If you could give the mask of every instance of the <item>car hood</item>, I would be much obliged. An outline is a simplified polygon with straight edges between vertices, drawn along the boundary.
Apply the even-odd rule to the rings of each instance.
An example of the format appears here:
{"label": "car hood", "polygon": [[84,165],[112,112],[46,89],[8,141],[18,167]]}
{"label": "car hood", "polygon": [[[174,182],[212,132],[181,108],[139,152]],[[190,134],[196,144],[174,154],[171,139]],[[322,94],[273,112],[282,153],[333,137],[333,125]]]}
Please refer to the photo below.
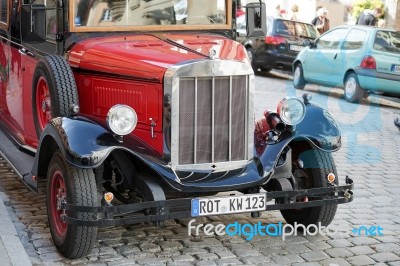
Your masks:
{"label": "car hood", "polygon": [[211,54],[216,54],[211,57],[224,60],[247,61],[247,54],[243,46],[236,42],[222,36],[209,34],[195,34],[169,34],[155,35],[147,34],[89,38],[75,44],[70,51],[68,55],[68,59],[71,66],[83,70],[115,74],[124,76],[139,77],[143,79],[151,79],[155,81],[161,82],[165,71],[171,66],[180,63],[196,60],[202,60],[209,59]]}

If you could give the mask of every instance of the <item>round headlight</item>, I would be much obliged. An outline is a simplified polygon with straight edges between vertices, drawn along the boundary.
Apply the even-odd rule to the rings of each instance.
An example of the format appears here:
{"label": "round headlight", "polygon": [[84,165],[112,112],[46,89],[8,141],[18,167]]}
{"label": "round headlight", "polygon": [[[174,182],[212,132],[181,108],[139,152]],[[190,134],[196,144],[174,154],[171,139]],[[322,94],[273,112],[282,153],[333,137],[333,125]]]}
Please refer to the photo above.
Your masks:
{"label": "round headlight", "polygon": [[107,115],[107,123],[109,127],[115,134],[123,136],[128,134],[132,132],[135,128],[137,124],[137,115],[135,111],[130,107],[126,105],[116,105],[112,107],[111,107]]}
{"label": "round headlight", "polygon": [[277,108],[277,112],[283,122],[288,125],[295,125],[301,122],[303,119],[305,115],[305,106],[302,100],[292,97],[287,97],[283,99],[282,99]]}

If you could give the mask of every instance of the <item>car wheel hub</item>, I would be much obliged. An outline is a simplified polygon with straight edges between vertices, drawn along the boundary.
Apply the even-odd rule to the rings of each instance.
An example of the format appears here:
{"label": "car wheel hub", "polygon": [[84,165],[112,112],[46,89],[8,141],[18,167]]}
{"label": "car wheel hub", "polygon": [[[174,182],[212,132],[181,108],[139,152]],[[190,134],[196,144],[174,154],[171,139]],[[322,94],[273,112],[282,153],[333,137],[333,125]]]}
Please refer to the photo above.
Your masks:
{"label": "car wheel hub", "polygon": [[62,205],[62,204],[65,200],[65,196],[64,189],[60,188],[59,187],[58,192],[56,196],[57,200],[57,211],[61,211]]}
{"label": "car wheel hub", "polygon": [[40,128],[43,129],[48,122],[52,119],[51,108],[51,102],[49,89],[46,81],[44,77],[40,77],[38,81],[36,93],[36,98],[37,104],[36,108],[37,112],[37,117],[39,124]]}
{"label": "car wheel hub", "polygon": [[252,62],[252,58],[253,56],[251,52],[249,51],[247,51],[247,54],[250,61]]}
{"label": "car wheel hub", "polygon": [[294,75],[294,80],[295,84],[298,84],[299,83],[300,75],[300,71],[299,67],[296,67]]}
{"label": "car wheel hub", "polygon": [[47,112],[48,111],[48,107],[46,103],[46,100],[43,100],[41,106],[43,112]]}
{"label": "car wheel hub", "polygon": [[67,223],[65,223],[64,218],[66,214],[65,209],[62,209],[62,203],[66,201],[67,197],[66,193],[66,189],[64,180],[63,175],[60,171],[56,171],[53,176],[51,183],[50,198],[50,215],[52,216],[54,224],[54,231],[58,237],[64,238],[68,227]]}
{"label": "car wheel hub", "polygon": [[352,76],[351,79],[350,77],[346,83],[345,91],[346,95],[351,97],[352,96],[353,96],[356,90],[356,83],[354,78]]}

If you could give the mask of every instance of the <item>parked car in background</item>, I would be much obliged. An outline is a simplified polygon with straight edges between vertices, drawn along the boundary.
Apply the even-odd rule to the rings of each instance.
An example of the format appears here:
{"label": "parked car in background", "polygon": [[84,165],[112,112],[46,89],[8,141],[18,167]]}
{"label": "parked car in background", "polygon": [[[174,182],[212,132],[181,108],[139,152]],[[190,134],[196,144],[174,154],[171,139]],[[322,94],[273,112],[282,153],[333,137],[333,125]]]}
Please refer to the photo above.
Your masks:
{"label": "parked car in background", "polygon": [[293,64],[294,77],[293,81],[295,89],[303,89],[307,83],[312,83],[330,86],[337,86],[344,87],[344,95],[347,101],[352,102],[356,102],[368,96],[368,91],[400,94],[400,32],[385,29],[363,26],[350,25],[337,27],[320,36],[315,42],[311,42],[309,46],[299,53]]}
{"label": "parked car in background", "polygon": [[239,41],[245,46],[254,71],[258,71],[259,70],[268,72],[272,69],[278,69],[291,70],[292,64],[297,55],[304,47],[304,40],[313,40],[319,36],[318,32],[312,24],[271,17],[267,17],[267,35],[263,38],[246,37],[246,26],[244,18],[239,17],[237,23],[238,23]]}

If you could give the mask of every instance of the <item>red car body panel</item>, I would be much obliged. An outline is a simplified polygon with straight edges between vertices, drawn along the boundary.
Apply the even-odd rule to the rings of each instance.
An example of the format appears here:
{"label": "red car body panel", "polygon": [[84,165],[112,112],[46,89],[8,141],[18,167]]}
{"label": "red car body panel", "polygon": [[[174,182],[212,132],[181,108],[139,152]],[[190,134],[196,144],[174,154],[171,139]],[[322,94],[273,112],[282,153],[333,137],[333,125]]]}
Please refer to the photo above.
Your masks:
{"label": "red car body panel", "polygon": [[[240,44],[224,37],[208,34],[165,34],[160,38],[152,35],[144,34],[142,35],[132,35],[94,38],[82,41],[72,47],[68,59],[76,74],[81,111],[85,115],[105,121],[108,110],[115,104],[125,104],[134,108],[138,116],[138,125],[132,133],[154,148],[159,154],[163,155],[162,121],[164,96],[162,84],[165,72],[172,65],[183,62],[206,59],[212,48],[216,53],[217,58],[241,61],[246,59],[246,52]],[[151,135],[151,120],[156,123],[154,128],[155,137]],[[165,39],[172,40],[168,43]]]}
{"label": "red car body panel", "polygon": [[[195,60],[207,59],[211,50],[215,51],[214,57],[219,59],[241,61],[247,60],[246,52],[240,44],[222,36],[210,34],[176,33],[159,36],[149,34],[99,37],[87,39],[79,42],[72,47],[68,54],[68,60],[75,73],[76,81],[79,93],[81,112],[86,115],[99,121],[105,121],[109,108],[118,103],[132,106],[138,114],[138,126],[132,133],[151,146],[161,155],[163,154],[162,124],[163,106],[163,88],[162,84],[165,72],[169,67],[175,64]],[[0,93],[0,116],[11,130],[15,138],[24,145],[37,148],[38,141],[32,117],[32,78],[37,62],[36,58],[21,56],[17,48],[3,43],[0,48],[5,52],[0,57],[1,63],[10,67],[1,70]],[[156,123],[154,128],[155,136],[151,136],[151,120]]]}
{"label": "red car body panel", "polygon": [[[100,119],[105,119],[109,108],[118,102],[133,106],[138,114],[139,122],[134,134],[152,146],[162,155],[163,145],[161,136],[162,128],[162,110],[163,92],[162,83],[165,72],[170,66],[185,61],[206,59],[211,49],[215,50],[217,58],[241,61],[246,60],[246,55],[242,47],[236,42],[220,36],[208,34],[165,34],[160,38],[149,34],[135,35],[128,34],[124,36],[119,36],[91,38],[80,42],[73,46],[69,53],[69,62],[76,72],[76,80],[78,87],[80,99],[86,99],[80,103],[82,113]],[[37,59],[20,55],[18,49],[2,42],[1,47],[4,52],[0,57],[1,64],[9,67],[1,70],[0,91],[0,101],[1,117],[10,129],[16,139],[23,144],[36,148],[38,144],[34,123],[31,118],[32,108],[32,77],[37,63]],[[79,72],[83,70],[94,71],[127,77],[124,79],[117,79],[105,76],[100,77],[92,74]],[[155,131],[160,136],[155,138],[150,136],[150,119],[156,122]],[[105,98],[101,96],[106,92],[114,96]],[[161,39],[168,39],[180,45],[175,45]],[[130,78],[141,78],[134,81]],[[188,47],[186,50],[178,46]],[[118,74],[114,70],[118,68]]]}
{"label": "red car body panel", "polygon": [[23,144],[36,148],[38,144],[38,139],[36,133],[32,116],[32,79],[34,68],[38,60],[34,58],[21,57],[21,55],[16,47],[10,43],[1,42],[0,46],[0,50],[4,52],[0,55],[1,65],[6,67],[1,69],[0,88],[0,116],[3,123],[5,123],[16,140]]}

